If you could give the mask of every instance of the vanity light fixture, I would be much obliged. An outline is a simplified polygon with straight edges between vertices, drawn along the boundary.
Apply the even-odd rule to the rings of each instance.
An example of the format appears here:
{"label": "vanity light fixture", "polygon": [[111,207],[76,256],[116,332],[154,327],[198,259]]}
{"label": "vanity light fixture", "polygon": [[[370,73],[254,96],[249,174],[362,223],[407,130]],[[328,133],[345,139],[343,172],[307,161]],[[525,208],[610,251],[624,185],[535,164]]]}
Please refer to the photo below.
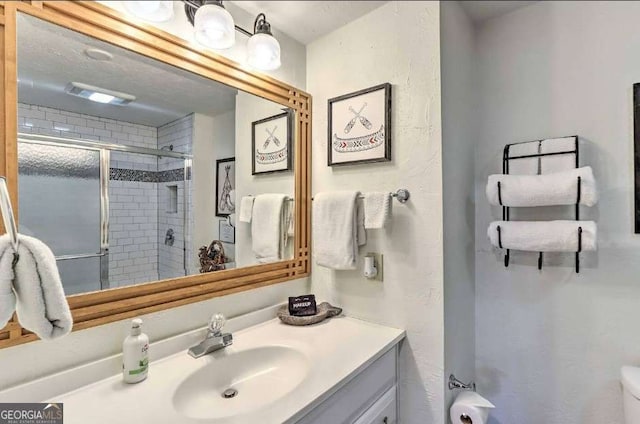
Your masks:
{"label": "vanity light fixture", "polygon": [[65,91],[66,93],[100,103],[116,105],[125,105],[135,100],[135,96],[129,94],[92,86],[87,84],[75,82],[71,82],[66,86]]}
{"label": "vanity light fixture", "polygon": [[247,60],[249,65],[257,69],[267,71],[278,69],[281,65],[281,51],[279,43],[272,34],[270,25],[264,13],[259,13],[254,22],[253,32],[248,31],[234,23],[232,16],[224,7],[221,0],[182,0],[185,5],[185,12],[189,21],[194,27],[195,40],[206,47],[214,49],[223,49],[232,47],[235,42],[235,30],[249,37],[247,48]]}
{"label": "vanity light fixture", "polygon": [[278,69],[281,65],[281,51],[279,43],[275,37],[271,34],[271,26],[267,21],[264,13],[260,13],[256,18],[254,25],[254,34],[249,38],[247,46],[248,56],[248,64],[253,67],[262,70],[273,70]]}
{"label": "vanity light fixture", "polygon": [[169,20],[174,17],[173,5],[173,1],[123,1],[122,4],[127,12],[141,19],[153,22],[164,22]]}
{"label": "vanity light fixture", "polygon": [[235,43],[235,24],[232,16],[224,7],[221,1],[205,1],[204,4],[196,9],[193,23],[194,27],[194,34],[196,41],[205,46],[214,49],[227,49],[232,47]]}

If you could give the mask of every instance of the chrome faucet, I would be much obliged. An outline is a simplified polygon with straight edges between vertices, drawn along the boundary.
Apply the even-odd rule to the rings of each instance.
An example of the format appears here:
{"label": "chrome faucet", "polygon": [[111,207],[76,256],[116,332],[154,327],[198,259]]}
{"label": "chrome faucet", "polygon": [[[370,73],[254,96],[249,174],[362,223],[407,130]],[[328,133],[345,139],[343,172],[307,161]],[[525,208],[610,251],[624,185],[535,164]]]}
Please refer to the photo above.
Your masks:
{"label": "chrome faucet", "polygon": [[224,316],[221,314],[216,314],[211,318],[205,339],[197,345],[193,346],[188,350],[188,354],[194,358],[198,358],[231,345],[233,342],[233,337],[231,333],[222,333],[222,329],[226,321]]}

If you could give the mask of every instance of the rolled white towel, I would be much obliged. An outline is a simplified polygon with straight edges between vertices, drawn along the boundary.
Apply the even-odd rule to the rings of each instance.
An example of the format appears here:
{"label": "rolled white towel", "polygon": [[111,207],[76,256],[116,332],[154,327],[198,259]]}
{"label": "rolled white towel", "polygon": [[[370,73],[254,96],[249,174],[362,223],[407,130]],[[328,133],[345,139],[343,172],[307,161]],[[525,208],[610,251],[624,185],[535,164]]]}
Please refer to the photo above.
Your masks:
{"label": "rolled white towel", "polygon": [[[597,203],[598,197],[595,181],[591,167],[587,166],[562,172],[538,175],[518,175],[496,174],[489,176],[486,188],[486,193],[489,203],[493,205],[500,205],[512,207],[523,207],[565,205],[576,204],[578,199],[577,182],[578,177],[581,177],[580,192],[580,204],[591,207]],[[498,193],[498,182],[500,182],[500,197]]]}
{"label": "rolled white towel", "polygon": [[[578,252],[578,228],[582,227],[582,251],[594,251],[597,247],[597,224],[592,221],[567,221],[559,220],[557,221],[494,221],[489,225],[487,234],[493,246],[506,249],[541,252]],[[500,225],[500,238],[497,229]]]}

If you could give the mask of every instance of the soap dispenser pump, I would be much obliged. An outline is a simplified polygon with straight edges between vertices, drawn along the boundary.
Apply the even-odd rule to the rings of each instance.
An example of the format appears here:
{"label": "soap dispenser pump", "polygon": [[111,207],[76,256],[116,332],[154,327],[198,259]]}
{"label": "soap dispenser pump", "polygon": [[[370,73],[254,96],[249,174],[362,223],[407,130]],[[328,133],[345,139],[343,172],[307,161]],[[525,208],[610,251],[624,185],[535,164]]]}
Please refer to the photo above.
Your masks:
{"label": "soap dispenser pump", "polygon": [[125,383],[137,383],[147,378],[148,372],[148,356],[149,340],[147,335],[142,332],[142,319],[134,319],[131,323],[130,335],[126,337],[123,343],[123,379]]}

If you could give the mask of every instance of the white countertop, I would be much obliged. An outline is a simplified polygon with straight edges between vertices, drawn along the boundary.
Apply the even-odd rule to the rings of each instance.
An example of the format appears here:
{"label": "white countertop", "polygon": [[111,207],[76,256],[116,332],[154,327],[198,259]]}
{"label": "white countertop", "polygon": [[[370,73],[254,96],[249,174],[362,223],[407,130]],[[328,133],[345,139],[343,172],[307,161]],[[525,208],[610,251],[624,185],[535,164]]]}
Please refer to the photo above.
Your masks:
{"label": "white countertop", "polygon": [[[191,358],[184,350],[150,363],[149,377],[141,383],[131,385],[123,383],[119,374],[47,399],[31,399],[23,401],[64,402],[64,418],[66,424],[87,424],[152,423],[156,424],[195,423],[235,424],[253,422],[263,424],[293,423],[301,418],[401,340],[405,334],[403,330],[378,325],[347,317],[336,317],[312,326],[298,327],[285,325],[275,319],[256,325],[234,333],[234,345],[197,359]],[[256,410],[249,415],[233,416],[214,420],[189,418],[179,413],[173,405],[173,398],[176,387],[188,375],[209,364],[214,366],[217,359],[261,346],[280,346],[291,347],[303,353],[309,361],[308,375],[297,388],[280,399]],[[37,392],[28,390],[28,384],[20,388],[21,393]]]}

